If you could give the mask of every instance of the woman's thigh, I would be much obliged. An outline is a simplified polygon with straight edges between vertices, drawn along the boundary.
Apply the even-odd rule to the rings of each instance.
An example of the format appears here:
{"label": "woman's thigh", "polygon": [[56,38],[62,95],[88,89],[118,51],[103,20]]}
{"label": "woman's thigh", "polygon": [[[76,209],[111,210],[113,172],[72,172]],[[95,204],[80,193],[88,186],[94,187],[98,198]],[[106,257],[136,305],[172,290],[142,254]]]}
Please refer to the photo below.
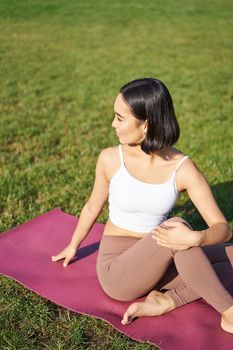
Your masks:
{"label": "woman's thigh", "polygon": [[158,245],[152,237],[152,233],[148,233],[141,239],[128,237],[110,236],[103,236],[100,246],[99,253],[97,260],[97,274],[101,285],[107,294],[116,299],[121,300],[131,300],[141,296],[153,288],[159,281],[166,272],[173,260],[173,255],[170,249]]}

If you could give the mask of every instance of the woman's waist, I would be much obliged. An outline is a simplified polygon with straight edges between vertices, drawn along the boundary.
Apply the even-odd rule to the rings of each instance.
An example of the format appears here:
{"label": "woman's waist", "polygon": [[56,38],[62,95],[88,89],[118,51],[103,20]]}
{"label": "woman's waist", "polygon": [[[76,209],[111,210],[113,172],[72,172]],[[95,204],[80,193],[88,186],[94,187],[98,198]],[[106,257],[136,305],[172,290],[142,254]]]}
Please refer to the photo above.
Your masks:
{"label": "woman's waist", "polygon": [[109,212],[109,218],[106,229],[107,234],[111,235],[110,231],[114,231],[118,235],[124,236],[141,237],[150,232],[157,226],[166,220],[168,216],[168,213],[161,214],[143,213],[137,212],[139,213],[127,213],[119,212],[118,214],[113,212]]}
{"label": "woman's waist", "polygon": [[114,236],[131,237],[140,238],[144,237],[146,233],[149,233],[149,231],[144,233],[130,230],[120,227],[115,224],[109,219],[108,220],[106,224],[103,234],[103,235],[110,236]]}

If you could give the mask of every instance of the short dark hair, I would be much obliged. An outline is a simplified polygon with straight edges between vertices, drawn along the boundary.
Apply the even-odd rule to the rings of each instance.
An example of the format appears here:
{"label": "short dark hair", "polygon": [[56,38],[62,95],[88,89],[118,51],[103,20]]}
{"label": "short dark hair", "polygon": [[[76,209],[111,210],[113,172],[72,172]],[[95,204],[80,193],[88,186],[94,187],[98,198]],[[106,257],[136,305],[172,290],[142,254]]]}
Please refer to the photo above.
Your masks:
{"label": "short dark hair", "polygon": [[119,92],[122,94],[124,100],[129,107],[133,115],[141,122],[147,121],[147,134],[141,145],[141,149],[148,154],[154,153],[171,146],[176,143],[179,138],[180,132],[179,124],[178,124],[174,110],[172,98],[166,86],[160,80],[152,78],[143,78],[134,80],[122,86]]}

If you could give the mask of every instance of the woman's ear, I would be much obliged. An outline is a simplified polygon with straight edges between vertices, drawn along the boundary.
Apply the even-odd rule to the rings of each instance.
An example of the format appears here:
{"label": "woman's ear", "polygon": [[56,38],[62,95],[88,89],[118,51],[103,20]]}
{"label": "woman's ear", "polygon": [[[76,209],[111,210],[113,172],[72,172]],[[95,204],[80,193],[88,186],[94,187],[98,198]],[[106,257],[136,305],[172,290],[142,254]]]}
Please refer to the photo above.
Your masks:
{"label": "woman's ear", "polygon": [[144,123],[144,134],[148,133],[147,132],[148,124],[147,119]]}

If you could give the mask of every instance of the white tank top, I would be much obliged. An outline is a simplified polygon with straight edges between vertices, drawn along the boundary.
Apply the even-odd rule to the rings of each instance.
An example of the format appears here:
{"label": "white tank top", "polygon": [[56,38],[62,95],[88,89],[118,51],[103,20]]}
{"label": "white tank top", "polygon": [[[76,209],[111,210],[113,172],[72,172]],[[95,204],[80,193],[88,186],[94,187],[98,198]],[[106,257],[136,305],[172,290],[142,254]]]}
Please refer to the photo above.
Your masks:
{"label": "white tank top", "polygon": [[167,219],[169,213],[174,206],[178,198],[179,194],[176,187],[176,171],[178,168],[188,156],[184,156],[178,163],[169,180],[160,184],[150,184],[139,180],[133,177],[127,170],[124,163],[121,143],[119,146],[120,167],[110,181],[109,192],[109,218],[113,224],[121,228],[136,232],[145,233],[151,232],[152,229]]}

